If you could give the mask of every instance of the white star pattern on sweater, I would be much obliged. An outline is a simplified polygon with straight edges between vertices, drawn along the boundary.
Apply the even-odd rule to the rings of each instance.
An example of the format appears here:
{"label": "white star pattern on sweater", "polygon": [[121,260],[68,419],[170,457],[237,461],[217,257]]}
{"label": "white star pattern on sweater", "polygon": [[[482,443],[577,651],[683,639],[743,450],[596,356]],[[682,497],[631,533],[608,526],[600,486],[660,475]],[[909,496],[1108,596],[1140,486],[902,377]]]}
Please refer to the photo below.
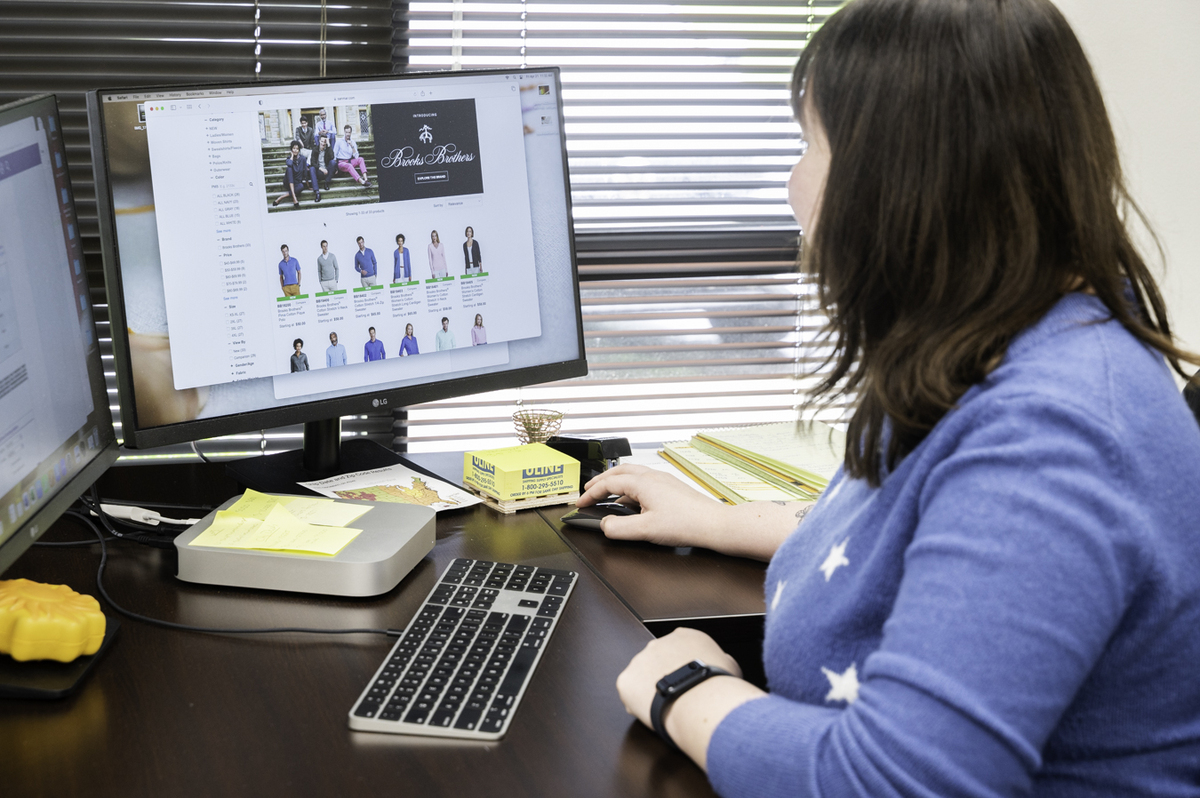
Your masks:
{"label": "white star pattern on sweater", "polygon": [[787,583],[787,580],[778,582],[774,596],[771,603],[771,610],[774,611],[779,603]]}
{"label": "white star pattern on sweater", "polygon": [[833,546],[828,556],[819,568],[824,573],[826,582],[828,582],[838,567],[843,566],[847,566],[850,564],[844,553],[848,542],[848,537],[839,544]]}
{"label": "white star pattern on sweater", "polygon": [[821,671],[829,681],[831,688],[825,698],[825,702],[844,701],[851,705],[858,698],[859,684],[855,663],[852,663],[847,670],[840,674],[823,667]]}

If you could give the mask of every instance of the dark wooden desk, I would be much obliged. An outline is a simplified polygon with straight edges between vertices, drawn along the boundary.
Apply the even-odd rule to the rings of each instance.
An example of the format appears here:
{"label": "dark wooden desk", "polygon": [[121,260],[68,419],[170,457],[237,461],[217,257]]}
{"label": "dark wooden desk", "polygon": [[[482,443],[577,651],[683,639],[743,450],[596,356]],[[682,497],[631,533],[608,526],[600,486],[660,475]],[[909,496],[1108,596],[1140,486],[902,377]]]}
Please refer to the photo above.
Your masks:
{"label": "dark wooden desk", "polygon": [[[542,508],[537,511],[606,586],[658,637],[680,626],[694,627],[709,634],[740,662],[747,679],[765,687],[761,656],[765,605],[763,591],[766,563],[723,555],[700,548],[671,549],[646,543],[609,540],[599,533],[563,525],[558,519],[573,507],[566,505]],[[463,453],[406,454],[408,460],[447,481],[462,484]]]}
{"label": "dark wooden desk", "polygon": [[[392,643],[381,636],[333,638],[304,635],[274,635],[240,638],[171,631],[125,620],[112,647],[74,697],[54,702],[0,700],[0,782],[5,796],[235,796],[424,795],[541,796],[711,796],[704,774],[624,713],[613,686],[617,674],[652,635],[535,512],[505,517],[480,507],[439,515],[435,550],[391,593],[369,600],[343,600],[192,585],[175,580],[174,553],[121,542],[110,544],[106,585],[113,598],[133,611],[190,624],[403,627],[449,561],[458,556],[536,564],[579,571],[579,583],[507,734],[499,743],[448,742],[349,731],[348,710]],[[113,468],[101,483],[102,496],[217,503],[236,491],[215,466]],[[94,594],[98,545],[82,549],[33,548],[3,576],[64,583]],[[65,518],[51,532],[52,539],[84,538],[83,525]]]}

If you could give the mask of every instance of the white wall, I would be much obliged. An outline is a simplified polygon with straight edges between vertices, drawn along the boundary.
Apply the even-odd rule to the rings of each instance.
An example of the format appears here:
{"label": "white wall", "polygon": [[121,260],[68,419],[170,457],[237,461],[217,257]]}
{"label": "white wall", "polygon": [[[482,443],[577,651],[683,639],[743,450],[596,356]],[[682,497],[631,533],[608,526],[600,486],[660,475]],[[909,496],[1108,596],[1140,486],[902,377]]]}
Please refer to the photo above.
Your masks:
{"label": "white wall", "polygon": [[[1148,216],[1166,251],[1165,278],[1160,281],[1168,304],[1170,321],[1183,344],[1193,351],[1200,351],[1200,43],[1200,0],[1055,0],[1084,46],[1100,83],[1117,137],[1130,193]],[[1143,252],[1153,264],[1157,255],[1144,248]]]}

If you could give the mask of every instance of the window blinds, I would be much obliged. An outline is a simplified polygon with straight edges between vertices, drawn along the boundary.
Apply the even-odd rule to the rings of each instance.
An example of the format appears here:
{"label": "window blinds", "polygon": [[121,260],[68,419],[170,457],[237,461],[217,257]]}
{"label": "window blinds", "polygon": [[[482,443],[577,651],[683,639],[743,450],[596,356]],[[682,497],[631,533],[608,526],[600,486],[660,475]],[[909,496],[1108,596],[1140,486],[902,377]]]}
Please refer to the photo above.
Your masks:
{"label": "window blinds", "polygon": [[408,66],[412,69],[561,66],[576,230],[580,234],[621,230],[711,229],[737,231],[794,227],[783,184],[796,159],[799,130],[791,116],[788,88],[791,70],[808,37],[842,2],[645,2],[503,2],[499,0],[464,0],[460,2],[410,2],[406,13]]}
{"label": "window blinds", "polygon": [[[562,73],[565,118],[589,373],[588,378],[413,407],[396,443],[418,450],[468,448],[513,443],[512,411],[522,407],[545,406],[566,412],[562,430],[574,434],[620,434],[643,441],[685,438],[698,428],[791,419],[827,350],[817,341],[825,320],[815,303],[815,286],[796,272],[797,231],[786,201],[785,179],[800,154],[789,102],[790,72],[806,40],[842,2],[510,2],[467,0],[460,2],[410,2],[398,18],[406,31],[405,52],[409,70],[558,65]],[[821,416],[836,421],[844,409],[839,404]]]}

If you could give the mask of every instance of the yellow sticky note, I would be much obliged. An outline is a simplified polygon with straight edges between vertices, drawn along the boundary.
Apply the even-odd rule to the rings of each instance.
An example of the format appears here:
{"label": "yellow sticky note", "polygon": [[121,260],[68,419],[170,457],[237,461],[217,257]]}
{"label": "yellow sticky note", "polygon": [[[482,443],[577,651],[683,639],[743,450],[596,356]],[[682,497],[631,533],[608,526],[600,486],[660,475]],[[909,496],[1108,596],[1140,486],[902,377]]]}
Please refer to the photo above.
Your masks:
{"label": "yellow sticky note", "polygon": [[203,532],[191,541],[188,545],[227,548],[240,548],[239,544],[248,537],[254,534],[262,523],[261,519],[245,518],[227,510],[218,512],[210,526]]}
{"label": "yellow sticky note", "polygon": [[272,509],[279,504],[278,498],[247,489],[239,500],[233,505],[223,512],[245,518],[251,518],[265,520]]}
{"label": "yellow sticky note", "polygon": [[233,514],[233,510],[218,512],[210,528],[195,538],[190,545],[243,549],[257,549],[334,556],[362,532],[358,529],[319,526],[301,522],[280,504],[274,504],[263,520],[247,518]]}
{"label": "yellow sticky note", "polygon": [[299,520],[316,525],[336,527],[345,527],[372,509],[370,506],[355,505],[338,502],[331,499],[302,497],[276,497],[281,505],[285,506],[289,512]]}

